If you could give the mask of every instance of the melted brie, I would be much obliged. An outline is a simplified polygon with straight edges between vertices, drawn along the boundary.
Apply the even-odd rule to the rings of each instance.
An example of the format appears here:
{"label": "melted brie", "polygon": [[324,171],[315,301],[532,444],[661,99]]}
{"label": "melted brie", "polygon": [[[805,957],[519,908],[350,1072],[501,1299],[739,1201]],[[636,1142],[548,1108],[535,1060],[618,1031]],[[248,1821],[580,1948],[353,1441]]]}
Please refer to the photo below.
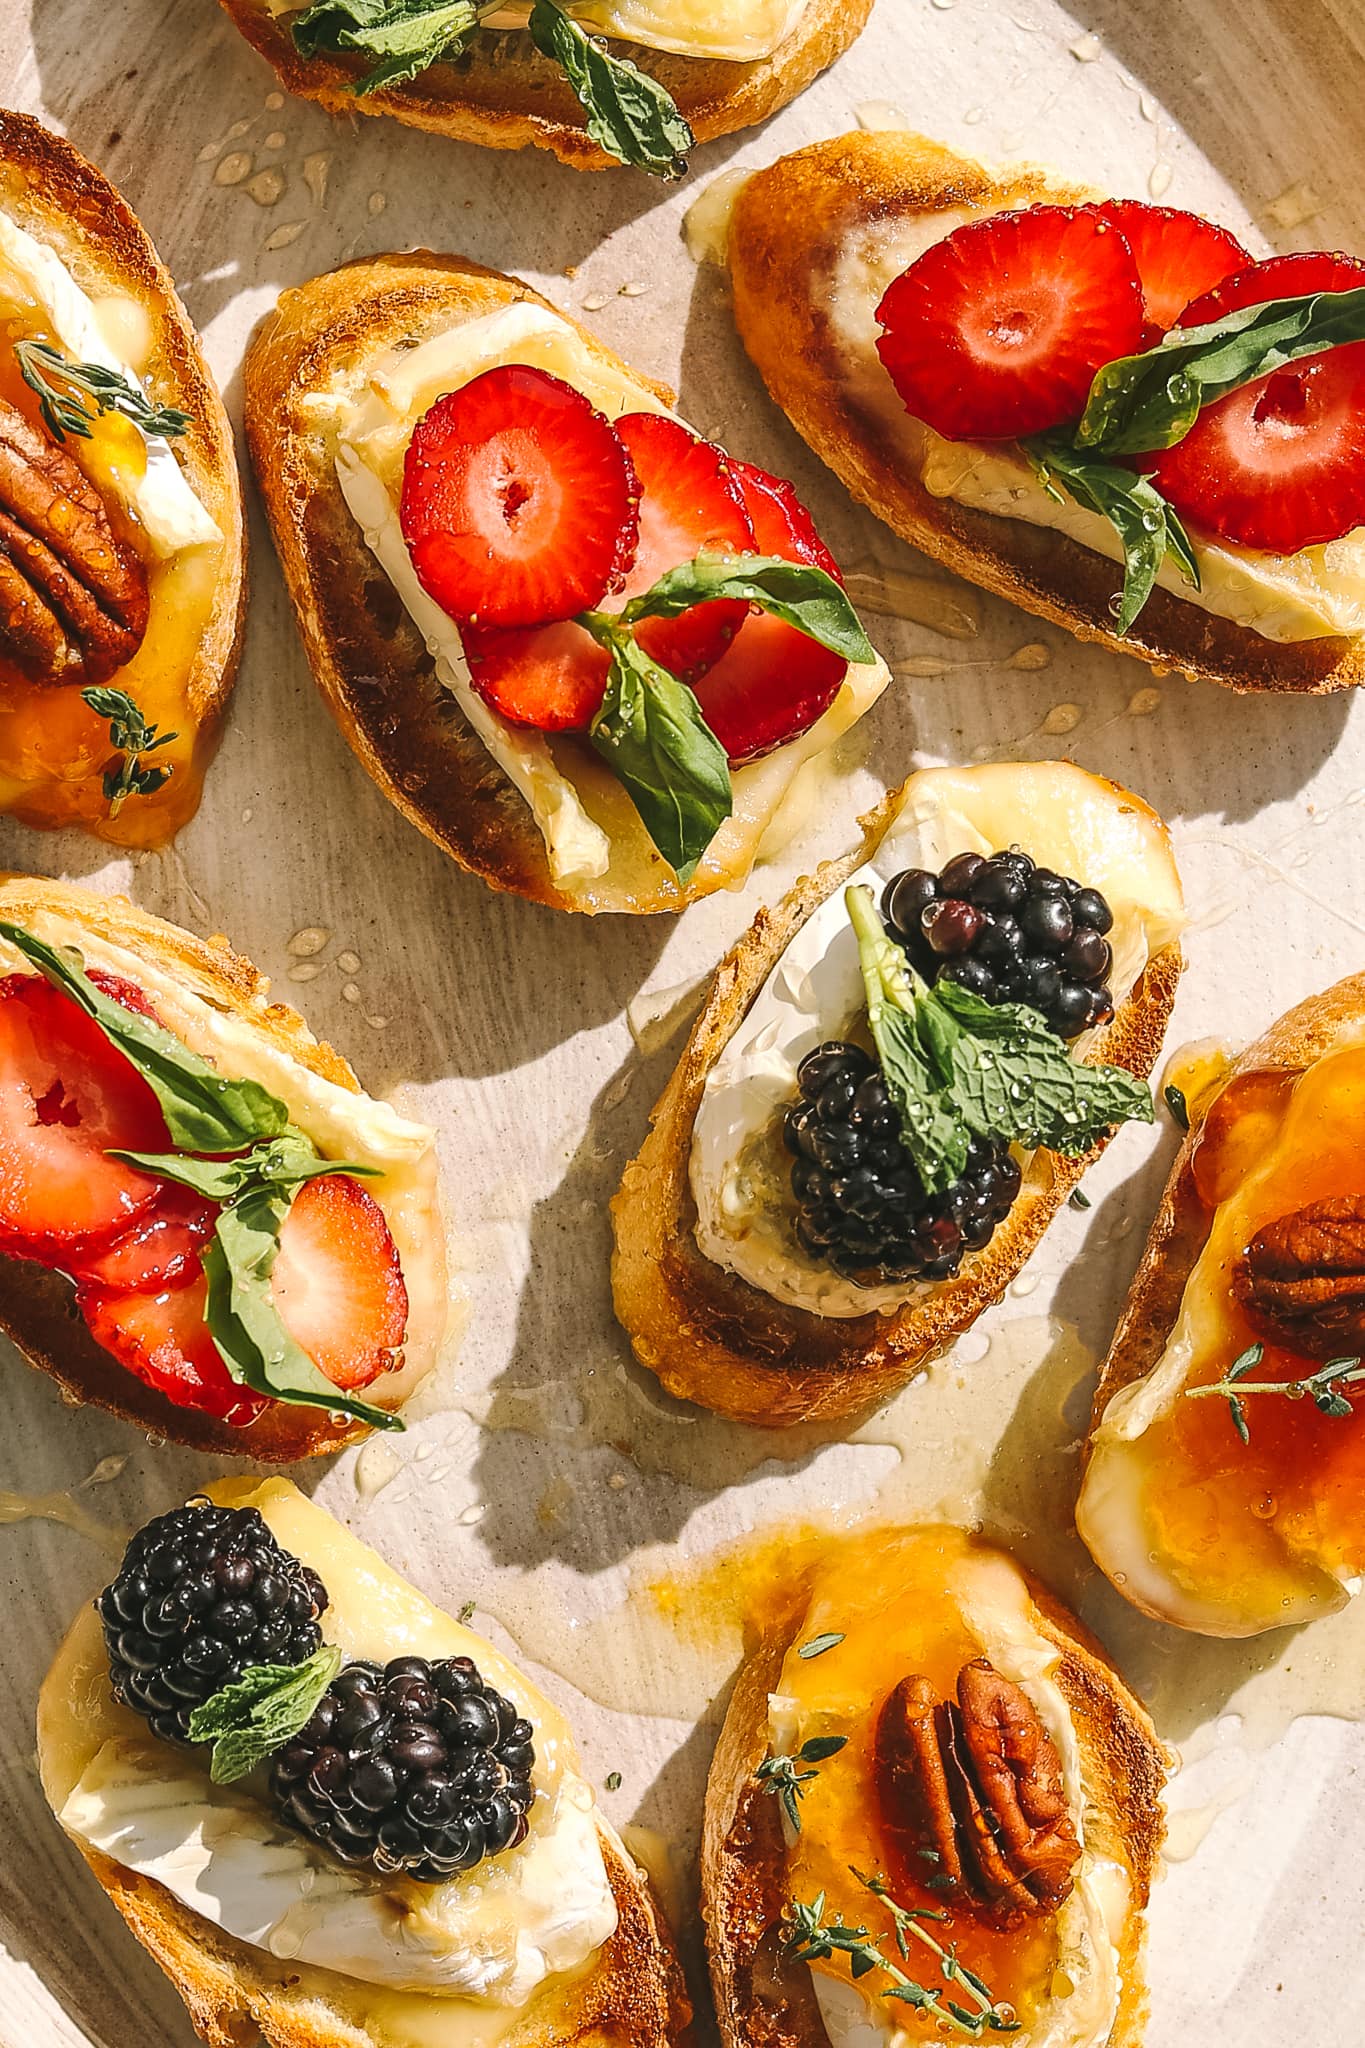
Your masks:
{"label": "melted brie", "polygon": [[[930,494],[994,515],[1051,528],[1118,563],[1123,557],[1119,539],[1109,522],[1066,498],[1060,503],[1041,487],[1030,466],[1013,444],[952,442],[908,415],[878,357],[876,310],[889,285],[932,245],[961,226],[994,210],[983,207],[878,221],[849,233],[830,282],[828,319],[843,359],[844,381],[851,397]],[[1272,640],[1288,642],[1365,632],[1365,527],[1331,542],[1278,557],[1190,530],[1203,586],[1196,592],[1167,557],[1156,581],[1175,596]]]}
{"label": "melted brie", "polygon": [[[526,802],[544,841],[551,874],[557,883],[590,899],[593,881],[633,878],[663,869],[623,788],[585,741],[572,733],[551,737],[512,723],[483,702],[472,685],[457,625],[421,588],[397,519],[403,461],[414,427],[437,398],[493,367],[515,362],[540,368],[577,387],[610,420],[636,411],[668,412],[651,388],[586,345],[571,324],[547,307],[521,301],[436,335],[416,348],[391,350],[370,369],[364,399],[340,412],[336,470],[340,489],[370,548],[393,584],[435,660],[437,678]],[[890,680],[886,665],[880,661],[850,668],[836,701],[807,732],[762,759],[732,770],[734,809],[698,864],[692,891],[742,884],[803,768],[824,752],[870,708]]]}
{"label": "melted brie", "polygon": [[[781,1111],[796,1093],[796,1071],[805,1054],[827,1039],[845,1036],[865,1003],[856,943],[840,887],[812,914],[782,955],[709,1074],[693,1130],[690,1169],[698,1245],[706,1256],[788,1306],[835,1318],[897,1311],[915,1290],[900,1285],[864,1289],[808,1259],[795,1241],[788,1159],[777,1131]],[[1113,911],[1111,984],[1117,1004],[1135,987],[1150,956],[1179,936],[1184,920],[1182,895],[1165,828],[1140,800],[1066,762],[923,770],[908,781],[896,817],[870,862],[852,877],[879,892],[887,879],[910,865],[938,870],[958,852],[992,853],[1018,844],[1042,865],[1076,876],[1105,895]]]}
{"label": "melted brie", "polygon": [[352,1659],[468,1656],[535,1728],[535,1798],[524,1843],[441,1885],[349,1872],[312,1844],[282,1828],[243,1784],[215,1788],[192,1760],[152,1739],[140,1719],[112,1702],[98,1622],[91,1610],[78,1620],[45,1686],[39,1710],[44,1786],[68,1833],[155,1881],[208,1921],[304,1975],[326,1973],[328,1998],[368,2021],[373,1987],[381,1993],[377,2012],[433,2007],[444,2015],[442,2042],[493,2041],[516,2020],[544,1987],[587,1966],[616,1927],[616,1908],[602,1853],[592,1793],[581,1777],[571,1736],[561,1716],[494,1647],[433,1606],[288,1482],[224,1481],[208,1490],[220,1502],[258,1507],[281,1545],[319,1571],[330,1595],[324,1634]]}

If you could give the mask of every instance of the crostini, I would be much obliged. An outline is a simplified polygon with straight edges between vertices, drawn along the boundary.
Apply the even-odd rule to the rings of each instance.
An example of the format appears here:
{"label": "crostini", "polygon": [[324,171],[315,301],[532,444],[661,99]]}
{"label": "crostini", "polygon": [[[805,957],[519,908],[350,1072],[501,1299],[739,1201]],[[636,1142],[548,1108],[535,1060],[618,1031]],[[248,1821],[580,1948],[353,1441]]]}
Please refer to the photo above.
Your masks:
{"label": "crostini", "polygon": [[358,758],[397,807],[456,860],[497,887],[574,911],[667,911],[745,879],[800,769],[853,726],[890,680],[841,589],[837,569],[791,486],[703,441],[668,411],[668,396],[522,283],[450,257],[422,253],[368,258],[286,293],[253,342],[246,364],[247,437],[315,678]]}
{"label": "crostini", "polygon": [[1237,690],[1330,691],[1365,681],[1365,264],[1356,258],[1309,253],[1255,262],[1226,229],[1176,209],[1102,198],[1029,167],[996,174],[915,134],[854,134],[808,148],[758,173],[739,191],[726,247],[740,334],[775,399],[824,462],[899,535],[963,575],[1088,640]]}
{"label": "crostini", "polygon": [[1153,1117],[1147,1077],[1160,1049],[1179,977],[1182,895],[1165,825],[1138,797],[1064,762],[930,769],[916,774],[866,819],[862,846],[807,878],[774,910],[763,910],[723,964],[613,1205],[615,1308],[639,1359],[675,1394],[735,1418],[773,1427],[858,1414],[884,1399],[967,1328],[1017,1274],[1058,1208],[1120,1121]]}
{"label": "crostini", "polygon": [[471,4],[417,9],[400,0],[222,0],[239,29],[272,65],[287,88],[338,113],[386,113],[409,125],[497,149],[544,148],[577,169],[600,169],[624,162],[668,179],[683,174],[691,146],[761,122],[796,97],[858,37],[871,11],[872,0],[644,0],[471,0]]}
{"label": "crostini", "polygon": [[1168,1762],[1146,1715],[1078,1622],[1004,1553],[946,1526],[870,1531],[795,1550],[782,1597],[759,1619],[759,1646],[741,1671],[710,1773],[702,1854],[703,1910],[724,2048],[909,2048],[920,2041],[1012,2039],[1024,2048],[1098,2048],[1127,2039],[1143,2008],[1142,1955],[1147,1900],[1163,1833],[1161,1793]]}
{"label": "crostini", "polygon": [[174,285],[126,201],[71,145],[23,114],[0,111],[0,807],[39,828],[77,825],[117,845],[160,846],[195,812],[236,669],[245,602],[244,529],[233,442],[220,399]]}
{"label": "crostini", "polygon": [[1312,1620],[1347,1604],[1365,1574],[1359,1483],[1365,1422],[1358,1391],[1364,1381],[1365,1157],[1365,976],[1354,976],[1294,1007],[1236,1060],[1225,1082],[1189,1105],[1191,1120],[1100,1379],[1076,1523],[1093,1556],[1128,1600],[1163,1621],[1212,1636],[1244,1636]]}
{"label": "crostini", "polygon": [[73,1403],[91,1401],[161,1436],[201,1449],[282,1462],[333,1450],[375,1428],[402,1428],[397,1410],[439,1359],[450,1305],[433,1133],[363,1093],[349,1066],[287,1007],[268,1003],[266,982],[221,941],[206,943],[119,900],[33,877],[0,877],[0,1327]]}
{"label": "crostini", "polygon": [[550,2048],[592,2043],[681,2048],[690,2016],[672,1938],[642,1875],[598,1809],[562,1714],[491,1643],[433,1605],[287,1481],[224,1480],[136,1534],[115,1580],[74,1622],[40,1693],[39,1766],[49,1804],[131,1929],[177,1987],[203,2040],[222,2048],[259,2036],[272,2048],[431,2048],[436,2042]]}

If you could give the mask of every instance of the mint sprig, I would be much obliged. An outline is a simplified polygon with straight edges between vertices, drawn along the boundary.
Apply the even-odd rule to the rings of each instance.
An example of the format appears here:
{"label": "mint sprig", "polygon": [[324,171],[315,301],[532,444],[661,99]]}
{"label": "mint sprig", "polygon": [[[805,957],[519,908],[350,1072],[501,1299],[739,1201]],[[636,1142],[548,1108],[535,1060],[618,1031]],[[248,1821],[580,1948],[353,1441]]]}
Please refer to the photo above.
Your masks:
{"label": "mint sprig", "polygon": [[213,1744],[210,1774],[213,1784],[226,1784],[238,1780],[299,1734],[307,1725],[341,1665],[341,1649],[323,1644],[310,1658],[295,1666],[259,1665],[246,1668],[241,1677],[194,1707],[187,1727],[191,1743]]}

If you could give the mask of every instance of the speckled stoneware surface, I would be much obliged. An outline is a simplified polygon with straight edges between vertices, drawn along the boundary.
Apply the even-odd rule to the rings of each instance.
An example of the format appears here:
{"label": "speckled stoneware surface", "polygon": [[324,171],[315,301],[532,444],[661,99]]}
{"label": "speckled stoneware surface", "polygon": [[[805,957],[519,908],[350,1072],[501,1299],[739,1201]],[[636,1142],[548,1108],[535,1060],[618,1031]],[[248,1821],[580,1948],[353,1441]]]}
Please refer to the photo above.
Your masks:
{"label": "speckled stoneware surface", "polygon": [[[396,1444],[300,1471],[299,1482],[442,1601],[476,1600],[481,1626],[517,1647],[574,1715],[609,1812],[668,1843],[683,1915],[694,1916],[693,1856],[706,1763],[737,1647],[687,1575],[734,1536],[816,1507],[917,1514],[948,1504],[1016,1540],[1110,1644],[1184,1756],[1168,1870],[1152,1905],[1150,2048],[1340,2036],[1360,2007],[1365,1759],[1365,1614],[1240,1645],[1189,1640],[1135,1618],[1084,1563],[1067,1530],[1088,1374],[1110,1331],[1176,1138],[1170,1123],[1122,1135],[1090,1182],[1091,1210],[1065,1212],[1023,1279],[950,1360],[852,1441],[772,1441],[666,1404],[631,1359],[609,1310],[607,1203],[673,1055],[627,1005],[694,980],[794,873],[850,838],[858,809],[917,762],[1066,755],[1137,788],[1171,819],[1195,920],[1170,1048],[1214,1032],[1236,1043],[1365,957],[1365,703],[1237,699],[1095,652],[942,578],[851,503],[776,415],[735,340],[720,273],[694,267],[679,230],[687,203],[716,174],[850,127],[874,100],[957,146],[1006,159],[1036,155],[1097,184],[1209,210],[1261,249],[1365,245],[1365,13],[1347,0],[882,0],[856,49],[767,129],[697,151],[690,185],[668,192],[631,173],[580,177],[540,155],[494,156],[369,119],[352,126],[288,99],[211,0],[12,0],[0,12],[4,97],[66,133],[125,190],[176,276],[236,417],[246,337],[280,289],[356,253],[426,243],[524,274],[649,372],[674,382],[694,423],[798,481],[846,568],[914,576],[912,608],[954,630],[868,613],[874,636],[900,673],[796,844],[747,888],[669,921],[572,921],[494,894],[457,871],[392,811],[353,761],[312,687],[258,506],[252,503],[253,599],[241,683],[201,813],[172,853],[130,864],[77,836],[45,838],[0,822],[3,864],[59,872],[240,944],[379,1091],[438,1125],[465,1316],[463,1343]],[[52,1387],[8,1356],[1,1371],[0,1485],[81,1525],[24,1518],[0,1532],[0,2035],[7,2047],[187,2048],[189,2022],[48,1817],[33,1768],[33,1709],[41,1674],[73,1610],[107,1577],[121,1533],[189,1492],[209,1467],[98,1414],[66,1412]],[[671,1579],[674,1626],[647,1588]]]}

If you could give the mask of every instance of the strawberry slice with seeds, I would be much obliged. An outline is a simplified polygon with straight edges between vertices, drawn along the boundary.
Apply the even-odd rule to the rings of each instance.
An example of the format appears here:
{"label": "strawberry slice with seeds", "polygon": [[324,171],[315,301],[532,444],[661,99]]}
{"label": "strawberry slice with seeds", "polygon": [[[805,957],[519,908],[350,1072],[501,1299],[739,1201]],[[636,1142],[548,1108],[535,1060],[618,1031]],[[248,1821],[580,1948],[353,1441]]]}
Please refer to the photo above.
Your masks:
{"label": "strawberry slice with seeds", "polygon": [[[16,1255],[61,1265],[72,1249],[106,1243],[127,1230],[154,1202],[163,1183],[108,1156],[112,1149],[159,1153],[169,1148],[169,1136],[156,1097],[131,1064],[78,1005],[38,975],[16,975],[0,980],[0,1247]],[[106,994],[130,1008],[153,1014],[141,992],[117,978],[97,973],[91,977]]]}
{"label": "strawberry slice with seeds", "polygon": [[609,657],[580,625],[568,620],[538,627],[500,631],[468,626],[462,629],[463,648],[474,689],[495,710],[512,723],[547,732],[587,731],[601,705],[609,672]]}
{"label": "strawberry slice with seeds", "polygon": [[1115,200],[1096,206],[1095,211],[1119,229],[1128,243],[1136,265],[1143,292],[1147,329],[1142,346],[1150,346],[1174,325],[1195,296],[1206,293],[1250,263],[1248,252],[1230,231],[1190,212],[1137,200]]}
{"label": "strawberry slice with seeds", "polygon": [[522,627],[575,616],[618,588],[636,549],[638,492],[629,459],[610,423],[575,387],[537,368],[514,364],[492,368],[436,402],[417,424],[405,458],[399,521],[421,586],[454,620],[492,627]]}
{"label": "strawberry slice with seeds", "polygon": [[1015,438],[1040,432],[1080,416],[1096,371],[1104,364],[1141,348],[1145,326],[1142,284],[1127,239],[1098,209],[1040,205],[970,221],[932,246],[891,284],[878,309],[880,357],[907,411],[949,439]]}
{"label": "strawberry slice with seeds", "polygon": [[[720,661],[693,685],[707,723],[735,764],[758,758],[804,733],[833,702],[846,676],[844,659],[790,625],[754,608]],[[792,486],[757,467],[735,461],[731,465],[754,530],[757,553],[817,566],[842,583],[839,567],[820,539],[812,518]]]}
{"label": "strawberry slice with seeds", "polygon": [[77,1302],[95,1340],[125,1368],[177,1405],[215,1416],[235,1426],[247,1426],[270,1404],[232,1379],[205,1323],[206,1283],[196,1260],[185,1282],[142,1291],[110,1293],[94,1287],[78,1289]]}
{"label": "strawberry slice with seeds", "polygon": [[[1335,540],[1365,523],[1365,341],[1294,360],[1205,408],[1181,443],[1143,462],[1164,494],[1195,523],[1222,539],[1280,555]],[[1277,258],[1247,268],[1187,308],[1180,325],[1199,326],[1245,306],[1322,291],[1350,290],[1365,285],[1365,264],[1340,256],[1304,254]]]}
{"label": "strawberry slice with seeds", "polygon": [[272,1300],[288,1331],[329,1380],[344,1391],[364,1387],[393,1366],[407,1327],[408,1299],[399,1256],[381,1207],[355,1178],[342,1174],[328,1174],[304,1183],[296,1195],[284,1223],[270,1281]]}
{"label": "strawberry slice with seeds", "polygon": [[177,1183],[165,1183],[155,1201],[130,1230],[108,1245],[80,1255],[68,1268],[73,1280],[103,1293],[154,1292],[163,1287],[182,1283],[213,1231],[218,1207]]}

